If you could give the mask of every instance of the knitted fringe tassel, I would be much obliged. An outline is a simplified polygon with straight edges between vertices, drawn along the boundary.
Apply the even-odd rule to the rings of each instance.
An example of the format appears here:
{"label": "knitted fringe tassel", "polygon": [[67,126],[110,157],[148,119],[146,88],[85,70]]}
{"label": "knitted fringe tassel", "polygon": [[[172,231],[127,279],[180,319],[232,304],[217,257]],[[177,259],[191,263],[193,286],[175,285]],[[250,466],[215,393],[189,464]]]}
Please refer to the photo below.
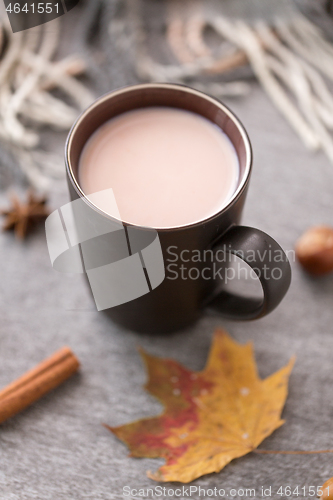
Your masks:
{"label": "knitted fringe tassel", "polygon": [[324,78],[333,81],[333,47],[323,38],[318,30],[308,21],[304,17],[296,19],[288,25],[283,21],[277,21],[274,31],[263,21],[257,23],[254,27],[249,27],[243,21],[231,22],[219,17],[211,23],[218,33],[234,43],[245,52],[255,74],[265,90],[277,107],[288,120],[308,148],[312,150],[323,149],[333,163],[333,137],[331,133],[333,129],[333,96]]}
{"label": "knitted fringe tassel", "polygon": [[[47,190],[51,178],[59,177],[64,169],[62,163],[53,155],[39,149],[40,136],[39,131],[42,126],[50,126],[60,130],[68,130],[81,109],[85,108],[93,99],[92,94],[74,77],[86,71],[85,62],[76,56],[70,56],[58,61],[53,61],[59,43],[60,31],[60,20],[56,19],[46,27],[41,26],[13,34],[3,15],[0,27],[0,140],[8,147],[32,186],[40,190]],[[57,97],[52,93],[54,89],[60,90],[63,98]]]}

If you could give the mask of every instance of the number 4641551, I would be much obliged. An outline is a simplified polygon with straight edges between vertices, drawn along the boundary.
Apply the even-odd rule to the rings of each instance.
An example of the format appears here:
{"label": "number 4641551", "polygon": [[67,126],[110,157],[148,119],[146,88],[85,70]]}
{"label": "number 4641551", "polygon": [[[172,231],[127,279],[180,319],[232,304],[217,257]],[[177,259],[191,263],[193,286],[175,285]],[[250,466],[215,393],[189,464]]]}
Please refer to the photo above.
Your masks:
{"label": "number 4641551", "polygon": [[31,4],[25,3],[22,7],[20,3],[13,4],[11,3],[7,6],[6,11],[9,13],[14,13],[18,14],[22,12],[23,13],[40,13],[38,14],[46,13],[51,14],[54,8],[56,13],[59,13],[59,7],[58,3],[54,4],[50,3],[39,3],[35,5],[34,3]]}

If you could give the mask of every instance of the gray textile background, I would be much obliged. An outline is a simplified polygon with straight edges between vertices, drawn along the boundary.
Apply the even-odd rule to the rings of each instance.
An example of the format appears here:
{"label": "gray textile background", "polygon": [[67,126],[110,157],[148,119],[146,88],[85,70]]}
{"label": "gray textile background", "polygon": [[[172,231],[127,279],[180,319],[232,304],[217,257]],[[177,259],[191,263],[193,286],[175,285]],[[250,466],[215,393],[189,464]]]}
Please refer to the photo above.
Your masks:
{"label": "gray textile background", "polygon": [[[0,500],[49,500],[120,499],[125,485],[135,488],[153,487],[158,484],[146,478],[145,470],[156,470],[161,461],[128,458],[126,447],[100,424],[120,425],[138,418],[157,414],[161,409],[158,403],[141,388],[146,375],[137,348],[140,344],[152,354],[176,359],[192,369],[199,370],[204,367],[215,326],[224,326],[239,343],[253,340],[260,374],[264,377],[286,364],[292,354],[298,357],[290,382],[290,393],[284,412],[286,424],[263,443],[262,449],[307,450],[333,448],[333,376],[332,363],[333,341],[333,276],[316,280],[308,278],[293,262],[293,281],[289,294],[280,307],[268,317],[253,323],[228,322],[217,316],[204,315],[196,325],[184,331],[167,336],[141,335],[123,330],[95,311],[82,277],[60,275],[51,269],[46,247],[44,231],[42,227],[23,244],[17,243],[11,234],[1,234],[0,289],[0,387],[5,385],[65,344],[71,347],[82,363],[81,372],[35,405],[0,426]],[[291,129],[276,111],[261,89],[254,84],[252,93],[248,98],[225,101],[239,116],[248,130],[254,147],[255,162],[251,187],[244,216],[244,223],[267,231],[287,249],[292,249],[295,241],[308,226],[325,223],[332,224],[332,204],[333,168],[323,154],[309,154]],[[193,485],[208,488],[257,488],[256,498],[261,498],[260,488],[272,486],[273,493],[281,486],[319,486],[333,474],[333,455],[288,456],[276,455],[266,456],[251,454],[231,463],[222,472],[198,479]],[[68,200],[65,181],[51,195],[51,207],[55,209]],[[63,138],[54,137],[54,149],[61,151]],[[1,206],[6,205],[6,193],[1,191]],[[282,498],[274,493],[271,498]],[[175,489],[177,485],[164,485]]]}

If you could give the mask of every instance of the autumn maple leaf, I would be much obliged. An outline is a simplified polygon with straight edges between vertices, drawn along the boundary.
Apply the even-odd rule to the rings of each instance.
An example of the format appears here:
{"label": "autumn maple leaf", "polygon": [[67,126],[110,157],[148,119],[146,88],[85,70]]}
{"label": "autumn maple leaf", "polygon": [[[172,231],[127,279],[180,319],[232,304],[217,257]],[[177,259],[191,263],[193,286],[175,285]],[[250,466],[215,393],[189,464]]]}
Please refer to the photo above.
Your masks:
{"label": "autumn maple leaf", "polygon": [[241,345],[232,340],[226,332],[218,330],[215,334],[207,365],[202,372],[192,372],[173,360],[156,358],[142,351],[142,355],[147,367],[149,378],[145,388],[164,405],[165,409],[160,416],[144,419],[118,427],[106,427],[127,444],[133,457],[165,458],[166,464],[155,473],[148,473],[149,478],[159,481],[176,481],[187,483],[205,474],[219,471],[235,458],[243,456],[257,448],[263,440],[284,423],[281,416],[287,395],[288,379],[294,363],[293,359],[283,368],[264,380],[259,379],[251,344]]}
{"label": "autumn maple leaf", "polygon": [[324,483],[321,489],[321,491],[320,500],[332,500],[333,498],[333,477],[332,477]]}

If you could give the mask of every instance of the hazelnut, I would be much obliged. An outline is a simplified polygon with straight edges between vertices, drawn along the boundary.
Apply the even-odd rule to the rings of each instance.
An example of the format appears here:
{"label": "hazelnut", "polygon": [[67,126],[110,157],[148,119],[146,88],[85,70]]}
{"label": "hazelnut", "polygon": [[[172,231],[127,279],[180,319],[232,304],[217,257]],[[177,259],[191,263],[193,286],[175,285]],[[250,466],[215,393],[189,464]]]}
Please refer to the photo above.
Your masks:
{"label": "hazelnut", "polygon": [[303,234],[296,244],[296,255],[300,263],[309,274],[320,276],[321,275],[327,274],[333,271],[333,228],[326,226],[318,226],[310,229]]}

